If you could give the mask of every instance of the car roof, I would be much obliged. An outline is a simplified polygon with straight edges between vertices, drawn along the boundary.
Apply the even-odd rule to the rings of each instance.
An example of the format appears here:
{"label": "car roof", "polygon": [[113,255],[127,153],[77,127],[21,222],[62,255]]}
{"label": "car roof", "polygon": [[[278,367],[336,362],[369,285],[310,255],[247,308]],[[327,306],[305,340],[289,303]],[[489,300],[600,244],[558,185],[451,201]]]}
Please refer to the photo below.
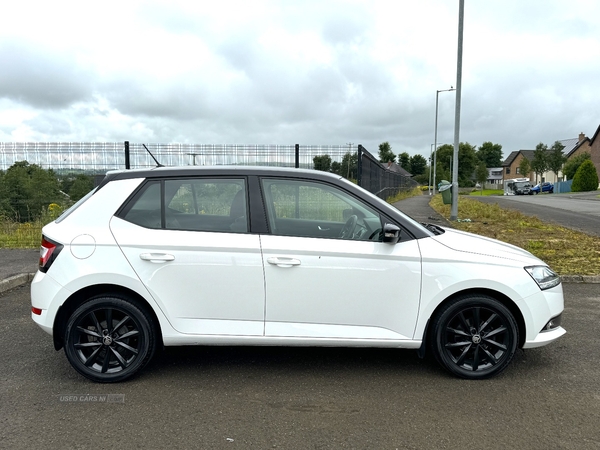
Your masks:
{"label": "car roof", "polygon": [[174,177],[197,176],[281,176],[299,178],[306,178],[328,180],[338,180],[343,178],[341,176],[322,171],[296,168],[282,167],[246,166],[230,165],[232,166],[191,166],[169,167],[158,167],[146,169],[116,170],[108,172],[101,185],[114,180],[119,180],[137,178],[151,178]]}

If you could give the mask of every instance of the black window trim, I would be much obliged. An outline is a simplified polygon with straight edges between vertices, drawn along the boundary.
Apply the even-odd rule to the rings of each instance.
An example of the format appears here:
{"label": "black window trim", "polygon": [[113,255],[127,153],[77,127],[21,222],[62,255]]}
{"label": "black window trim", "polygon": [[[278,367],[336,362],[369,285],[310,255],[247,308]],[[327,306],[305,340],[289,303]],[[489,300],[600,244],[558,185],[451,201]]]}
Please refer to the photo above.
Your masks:
{"label": "black window trim", "polygon": [[[160,187],[161,226],[161,228],[150,228],[148,229],[175,231],[192,231],[188,230],[167,229],[166,224],[165,185],[165,181],[172,180],[183,180],[206,179],[214,180],[218,179],[243,181],[244,185],[249,226],[248,231],[243,234],[257,234],[258,232],[252,230],[252,212],[253,208],[249,202],[250,192],[251,192],[250,183],[251,176],[247,176],[240,174],[224,174],[220,175],[210,174],[189,174],[185,176],[167,176],[159,178],[147,178],[135,189],[116,211],[115,216],[125,221],[125,217],[146,189],[149,184],[159,183]],[[233,231],[220,231],[216,230],[211,232],[231,233]],[[256,211],[257,204],[253,207]],[[257,212],[256,216],[261,216]],[[204,232],[200,230],[196,232]],[[256,203],[256,198],[253,202]]]}

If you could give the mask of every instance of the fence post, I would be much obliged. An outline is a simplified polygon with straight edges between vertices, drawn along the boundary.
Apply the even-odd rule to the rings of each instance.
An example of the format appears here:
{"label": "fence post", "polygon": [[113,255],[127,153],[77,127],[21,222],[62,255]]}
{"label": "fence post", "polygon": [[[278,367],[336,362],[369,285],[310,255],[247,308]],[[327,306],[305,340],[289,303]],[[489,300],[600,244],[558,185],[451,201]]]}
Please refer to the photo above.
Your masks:
{"label": "fence post", "polygon": [[295,168],[299,168],[299,144],[295,144]]}
{"label": "fence post", "polygon": [[129,141],[125,141],[124,143],[125,155],[125,167],[128,171],[130,168],[130,156]]}
{"label": "fence post", "polygon": [[358,146],[357,155],[357,183],[360,187],[361,186],[362,178],[362,155],[363,147],[360,143]]}

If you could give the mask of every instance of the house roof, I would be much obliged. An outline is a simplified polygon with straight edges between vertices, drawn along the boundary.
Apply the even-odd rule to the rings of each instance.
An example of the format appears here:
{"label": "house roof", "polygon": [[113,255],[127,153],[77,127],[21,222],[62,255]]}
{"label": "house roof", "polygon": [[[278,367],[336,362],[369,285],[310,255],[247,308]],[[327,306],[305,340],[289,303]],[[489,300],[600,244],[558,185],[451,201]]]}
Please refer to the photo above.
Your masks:
{"label": "house roof", "polygon": [[570,138],[572,139],[561,140],[559,141],[564,147],[563,151],[565,155],[568,155],[578,146],[579,142],[579,138]]}
{"label": "house roof", "polygon": [[412,174],[407,171],[399,165],[393,162],[388,162],[386,163],[381,163],[385,169],[398,173],[402,176],[408,177],[412,177]]}
{"label": "house roof", "polygon": [[512,152],[511,152],[502,165],[503,167],[508,166],[513,162],[517,155],[518,155],[519,151],[514,151]]}
{"label": "house roof", "polygon": [[586,137],[580,141],[576,143],[576,144],[566,155],[568,159],[577,149],[578,149],[585,143],[587,142],[591,146],[600,133],[600,124],[599,126],[591,139]]}
{"label": "house roof", "polygon": [[511,152],[502,165],[504,167],[510,166],[514,161],[519,153],[520,153],[526,158],[530,160],[534,159],[533,158],[534,150],[520,150]]}
{"label": "house roof", "polygon": [[[558,141],[564,146],[563,151],[567,158],[571,156],[582,144],[588,142],[591,146],[596,138],[600,137],[600,124],[596,131],[591,139],[586,137],[580,140],[581,134],[580,137],[567,139]],[[510,166],[513,162],[519,153],[520,153],[529,160],[533,160],[533,154],[534,150],[519,150],[511,152],[502,165],[503,167]]]}

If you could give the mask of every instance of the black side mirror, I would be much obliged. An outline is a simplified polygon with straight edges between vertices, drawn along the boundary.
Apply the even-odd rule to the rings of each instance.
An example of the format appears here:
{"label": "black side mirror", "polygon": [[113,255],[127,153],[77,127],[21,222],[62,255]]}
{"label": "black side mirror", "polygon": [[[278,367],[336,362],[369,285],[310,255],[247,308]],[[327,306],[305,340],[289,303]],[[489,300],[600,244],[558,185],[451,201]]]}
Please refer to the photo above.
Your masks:
{"label": "black side mirror", "polygon": [[393,224],[387,223],[383,226],[383,242],[393,244],[397,243],[400,238],[401,229],[397,226]]}

